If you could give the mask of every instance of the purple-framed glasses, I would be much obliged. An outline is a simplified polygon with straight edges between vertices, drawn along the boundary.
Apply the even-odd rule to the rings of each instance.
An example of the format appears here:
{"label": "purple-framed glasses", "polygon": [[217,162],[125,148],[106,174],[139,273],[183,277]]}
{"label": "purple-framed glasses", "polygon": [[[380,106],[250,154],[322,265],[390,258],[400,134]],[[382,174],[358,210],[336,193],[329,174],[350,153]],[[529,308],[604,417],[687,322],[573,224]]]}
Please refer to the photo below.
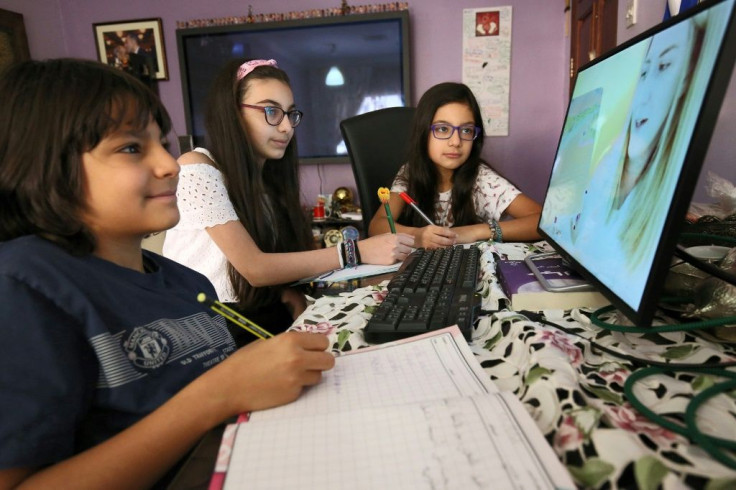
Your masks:
{"label": "purple-framed glasses", "polygon": [[457,130],[461,140],[472,141],[477,138],[481,131],[480,127],[471,125],[455,126],[445,123],[439,123],[430,125],[430,128],[434,137],[441,140],[450,139]]}

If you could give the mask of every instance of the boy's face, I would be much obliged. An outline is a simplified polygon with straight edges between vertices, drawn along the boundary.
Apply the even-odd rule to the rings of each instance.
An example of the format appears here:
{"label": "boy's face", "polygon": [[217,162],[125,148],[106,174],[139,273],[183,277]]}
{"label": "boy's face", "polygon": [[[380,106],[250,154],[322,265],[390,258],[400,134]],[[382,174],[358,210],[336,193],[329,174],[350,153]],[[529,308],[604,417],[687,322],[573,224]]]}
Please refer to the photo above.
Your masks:
{"label": "boy's face", "polygon": [[96,147],[82,155],[86,207],[81,218],[91,230],[98,242],[98,248],[114,243],[133,243],[142,239],[145,235],[173,227],[179,220],[176,194],[179,166],[162,144],[163,135],[156,122],[151,121],[144,130],[134,130],[130,124],[125,124],[115,132],[105,137]]}

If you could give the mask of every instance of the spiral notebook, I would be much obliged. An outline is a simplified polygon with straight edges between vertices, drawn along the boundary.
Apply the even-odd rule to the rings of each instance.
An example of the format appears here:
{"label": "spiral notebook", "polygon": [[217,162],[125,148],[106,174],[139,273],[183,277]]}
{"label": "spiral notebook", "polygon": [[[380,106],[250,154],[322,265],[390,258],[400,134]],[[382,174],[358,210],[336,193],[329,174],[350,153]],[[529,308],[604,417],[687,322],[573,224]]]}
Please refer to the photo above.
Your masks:
{"label": "spiral notebook", "polygon": [[519,400],[511,393],[500,393],[483,371],[456,326],[427,334],[338,356],[334,370],[326,373],[322,383],[309,389],[295,402],[277,408],[251,413],[249,421],[229,426],[225,432],[218,463],[209,489],[311,488],[315,489],[370,488],[575,488],[567,472]]}

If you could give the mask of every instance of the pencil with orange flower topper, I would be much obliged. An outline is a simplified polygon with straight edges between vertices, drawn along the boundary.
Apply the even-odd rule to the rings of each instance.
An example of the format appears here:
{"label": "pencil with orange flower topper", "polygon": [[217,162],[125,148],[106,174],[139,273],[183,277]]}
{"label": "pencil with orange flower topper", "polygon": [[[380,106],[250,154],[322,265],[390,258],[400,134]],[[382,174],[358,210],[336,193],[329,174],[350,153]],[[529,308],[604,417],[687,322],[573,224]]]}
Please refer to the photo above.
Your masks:
{"label": "pencil with orange flower topper", "polygon": [[394,221],[389,204],[390,192],[388,188],[384,187],[380,187],[378,190],[378,194],[379,200],[383,203],[384,207],[390,227],[391,233],[395,234],[396,232]]}

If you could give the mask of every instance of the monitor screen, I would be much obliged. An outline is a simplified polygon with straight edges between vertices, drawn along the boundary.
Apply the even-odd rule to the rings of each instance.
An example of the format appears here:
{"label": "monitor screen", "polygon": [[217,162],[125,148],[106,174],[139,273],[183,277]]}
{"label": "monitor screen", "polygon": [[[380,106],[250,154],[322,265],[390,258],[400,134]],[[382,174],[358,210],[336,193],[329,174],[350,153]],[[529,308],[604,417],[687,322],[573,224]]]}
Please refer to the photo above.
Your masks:
{"label": "monitor screen", "polygon": [[676,244],[677,236],[692,195],[733,67],[736,48],[736,27],[734,23],[734,0],[715,0],[706,2],[636,37],[580,70],[572,92],[544,202],[538,230],[562,256],[591,281],[636,325],[650,325]]}
{"label": "monitor screen", "polygon": [[297,108],[304,112],[304,117],[296,132],[301,163],[348,163],[347,151],[339,127],[340,121],[352,116],[384,107],[406,106],[410,98],[408,11],[328,17],[272,22],[239,24],[176,30],[187,125],[187,130],[196,145],[205,145],[204,106],[210,85],[222,65],[234,58],[275,59],[290,78]]}

